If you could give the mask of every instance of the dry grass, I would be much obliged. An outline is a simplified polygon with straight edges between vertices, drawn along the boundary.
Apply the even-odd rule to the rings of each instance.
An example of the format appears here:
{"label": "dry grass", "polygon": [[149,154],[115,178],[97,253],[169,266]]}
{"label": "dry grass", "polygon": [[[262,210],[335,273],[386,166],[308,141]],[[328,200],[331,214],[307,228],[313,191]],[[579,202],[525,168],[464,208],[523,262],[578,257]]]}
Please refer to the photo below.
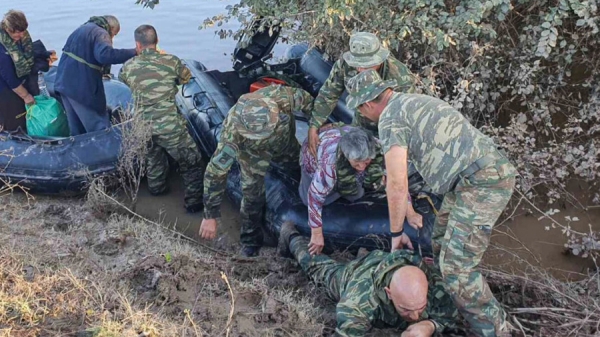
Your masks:
{"label": "dry grass", "polygon": [[[251,262],[226,254],[216,253],[179,237],[167,228],[162,228],[145,221],[117,214],[102,218],[96,218],[83,201],[69,200],[51,200],[41,197],[27,206],[21,194],[2,198],[0,233],[0,336],[226,336],[229,327],[231,336],[321,336],[324,331],[330,331],[332,322],[316,304],[318,294],[294,265],[287,260],[279,260],[271,256]],[[295,287],[286,287],[286,277]],[[227,275],[227,284],[221,277],[221,273]]]}
{"label": "dry grass", "polygon": [[520,328],[530,336],[600,336],[600,273],[596,272],[578,282],[560,281],[538,268],[530,267],[526,274],[520,275],[493,270],[485,270],[486,277],[496,296],[516,319]]}
{"label": "dry grass", "polygon": [[127,126],[122,128],[122,141],[120,159],[117,168],[119,180],[119,184],[122,190],[131,202],[131,205],[135,205],[137,200],[137,196],[142,178],[145,174],[146,166],[146,158],[149,148],[148,144],[151,140],[152,134],[152,128],[150,122],[142,118],[142,115],[136,114],[131,117],[132,113],[129,110],[121,113],[121,120],[129,120]]}

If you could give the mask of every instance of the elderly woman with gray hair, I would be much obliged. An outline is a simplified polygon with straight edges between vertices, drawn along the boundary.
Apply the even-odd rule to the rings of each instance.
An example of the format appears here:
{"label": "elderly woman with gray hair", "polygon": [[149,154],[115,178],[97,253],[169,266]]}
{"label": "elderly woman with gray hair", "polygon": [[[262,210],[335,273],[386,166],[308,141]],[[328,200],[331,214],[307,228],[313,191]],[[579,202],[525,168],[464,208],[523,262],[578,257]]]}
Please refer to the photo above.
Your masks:
{"label": "elderly woman with gray hair", "polygon": [[308,206],[308,219],[311,230],[311,240],[309,246],[309,252],[313,255],[320,254],[324,246],[324,239],[322,229],[322,208],[342,197],[352,202],[362,198],[365,192],[365,185],[371,185],[372,180],[379,180],[382,186],[386,183],[382,165],[373,170],[368,168],[379,153],[378,141],[367,131],[359,127],[344,125],[346,126],[331,128],[320,132],[319,137],[320,141],[317,151],[317,157],[313,156],[309,149],[308,140],[304,142],[301,152],[301,158],[302,174],[299,189],[300,196],[304,204]]}

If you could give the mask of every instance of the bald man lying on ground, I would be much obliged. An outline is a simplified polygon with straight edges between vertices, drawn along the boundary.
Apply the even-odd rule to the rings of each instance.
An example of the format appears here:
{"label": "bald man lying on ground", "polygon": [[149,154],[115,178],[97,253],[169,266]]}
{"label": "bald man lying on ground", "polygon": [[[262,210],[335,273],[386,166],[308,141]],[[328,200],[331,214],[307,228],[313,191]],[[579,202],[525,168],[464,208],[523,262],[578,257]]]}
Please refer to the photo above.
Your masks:
{"label": "bald man lying on ground", "polygon": [[441,274],[424,263],[419,255],[410,250],[398,250],[392,253],[377,250],[349,263],[339,263],[324,255],[311,256],[308,250],[308,238],[300,236],[293,224],[288,222],[283,225],[280,233],[279,250],[280,254],[286,256],[293,255],[304,270],[316,284],[325,287],[329,297],[338,303],[336,309],[337,321],[336,336],[350,337],[363,336],[373,327],[381,328],[394,327],[403,330],[402,337],[425,337],[442,334],[447,329],[454,328],[458,318],[458,312],[451,297],[443,290]]}

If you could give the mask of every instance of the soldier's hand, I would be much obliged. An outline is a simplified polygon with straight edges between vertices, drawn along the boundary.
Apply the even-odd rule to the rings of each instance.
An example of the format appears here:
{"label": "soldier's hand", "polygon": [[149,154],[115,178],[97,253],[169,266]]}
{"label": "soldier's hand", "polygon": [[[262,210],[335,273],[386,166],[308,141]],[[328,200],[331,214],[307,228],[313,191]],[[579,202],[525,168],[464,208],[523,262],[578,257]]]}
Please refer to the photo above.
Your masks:
{"label": "soldier's hand", "polygon": [[309,150],[314,157],[316,158],[317,154],[317,149],[319,145],[320,141],[320,140],[318,136],[318,132],[317,128],[313,127],[310,127],[308,133],[308,142]]}
{"label": "soldier's hand", "polygon": [[335,126],[334,123],[329,123],[327,124],[326,124],[318,129],[318,133],[322,133],[323,132],[331,129]]}
{"label": "soldier's hand", "polygon": [[318,255],[321,253],[324,246],[324,238],[322,232],[322,228],[315,228],[311,229],[311,239],[308,245],[309,252],[311,256]]}
{"label": "soldier's hand", "polygon": [[415,211],[412,205],[412,204],[409,203],[406,214],[406,218],[408,222],[411,226],[412,227],[418,230],[423,227],[423,223],[422,216]]}
{"label": "soldier's hand", "polygon": [[410,239],[404,232],[401,236],[394,238],[392,238],[392,243],[391,252],[393,252],[396,250],[404,249],[404,247],[405,247],[411,250],[415,250]]}
{"label": "soldier's hand", "polygon": [[426,320],[410,325],[401,335],[401,337],[428,337],[432,336],[435,331],[435,325],[430,320]]}
{"label": "soldier's hand", "polygon": [[412,213],[407,215],[407,220],[409,224],[412,227],[418,230],[419,229],[423,227],[422,221],[423,223],[422,217],[421,215],[415,212]]}
{"label": "soldier's hand", "polygon": [[216,219],[203,219],[203,220],[200,227],[199,234],[201,238],[211,240],[215,238],[216,236],[217,230],[217,226],[218,224]]}

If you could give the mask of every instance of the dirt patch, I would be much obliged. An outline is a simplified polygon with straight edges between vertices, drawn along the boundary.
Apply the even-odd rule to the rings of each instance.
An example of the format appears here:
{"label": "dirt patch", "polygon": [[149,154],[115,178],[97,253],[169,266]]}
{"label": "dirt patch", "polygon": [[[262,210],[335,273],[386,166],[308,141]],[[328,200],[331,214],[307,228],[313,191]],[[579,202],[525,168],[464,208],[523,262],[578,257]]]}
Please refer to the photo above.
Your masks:
{"label": "dirt patch", "polygon": [[[0,336],[51,336],[55,335],[86,336],[224,336],[228,327],[232,336],[319,336],[331,330],[335,323],[318,302],[318,294],[292,261],[275,258],[273,248],[261,251],[262,256],[252,261],[236,257],[237,246],[231,245],[228,250],[211,250],[183,241],[173,232],[119,214],[94,216],[83,200],[38,198],[32,205],[24,204],[21,196],[15,195],[0,206],[0,218],[12,220],[0,222],[0,275],[1,279],[0,304],[0,319]],[[69,224],[62,230],[57,230],[59,223]]]}
{"label": "dirt patch", "polygon": [[69,214],[68,208],[64,206],[58,205],[49,205],[45,210],[41,212],[41,218],[44,219],[44,226],[53,229],[57,231],[65,232],[70,228],[72,224],[72,220]]}
{"label": "dirt patch", "polygon": [[[231,336],[331,336],[335,327],[335,303],[327,299],[322,289],[316,288],[293,260],[277,257],[273,248],[263,248],[259,257],[249,260],[238,255],[239,223],[237,211],[230,205],[224,207],[224,222],[220,229],[220,240],[198,244],[182,240],[177,230],[196,239],[201,216],[186,214],[182,206],[183,195],[174,180],[168,204],[162,198],[140,195],[139,203],[153,213],[152,219],[170,227],[166,229],[120,214],[95,216],[82,200],[39,198],[30,205],[18,195],[4,199],[0,207],[0,227],[0,277],[6,277],[0,281],[0,313],[10,313],[0,319],[0,336],[38,336],[64,334],[75,336],[224,336],[229,327]],[[584,317],[571,311],[583,312],[598,299],[590,286],[596,283],[587,278],[588,284],[564,283],[547,276],[553,283],[543,282],[538,278],[522,278],[535,266],[549,269],[562,263],[583,278],[588,269],[581,269],[580,265],[591,261],[563,254],[564,236],[544,218],[520,216],[499,226],[493,238],[493,246],[485,261],[505,270],[518,266],[510,257],[525,261],[519,275],[486,273],[495,292],[502,301],[513,308],[542,307],[544,315],[519,312],[520,317],[557,326],[575,321],[583,334],[591,331]],[[595,231],[600,215],[590,211],[583,215],[561,208],[561,213],[553,216],[555,220],[578,217],[581,221],[570,225],[581,232],[590,224]],[[398,331],[374,330],[370,336],[401,336]],[[354,257],[339,253],[332,256],[338,260],[346,260]],[[27,311],[18,308],[31,308],[38,316],[27,316]],[[552,311],[564,307],[565,302],[573,308],[568,311]],[[595,320],[599,315],[591,309],[586,314]],[[551,335],[550,330],[543,326],[539,330]],[[167,205],[163,212],[158,205]]]}

